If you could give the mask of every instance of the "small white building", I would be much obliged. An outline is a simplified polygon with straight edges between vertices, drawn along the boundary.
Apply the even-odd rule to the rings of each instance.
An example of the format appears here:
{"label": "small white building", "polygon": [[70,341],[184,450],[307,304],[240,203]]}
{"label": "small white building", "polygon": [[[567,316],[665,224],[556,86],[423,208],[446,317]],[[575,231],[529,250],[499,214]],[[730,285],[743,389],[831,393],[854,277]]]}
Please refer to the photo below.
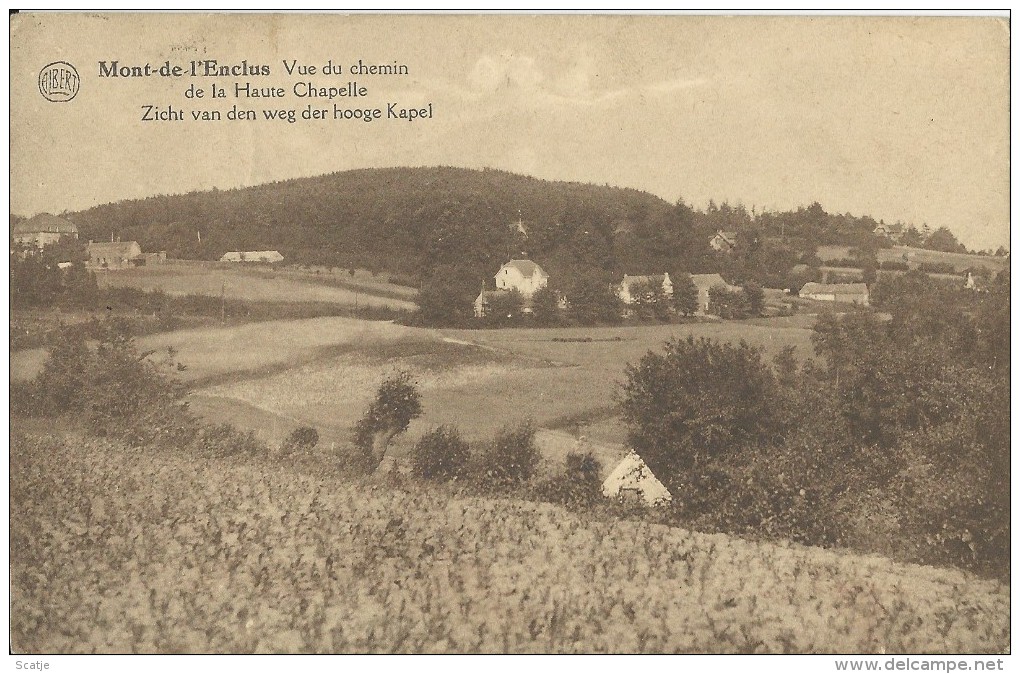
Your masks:
{"label": "small white building", "polygon": [[638,287],[644,284],[652,284],[661,289],[664,296],[670,299],[673,297],[673,285],[668,273],[658,275],[632,276],[624,274],[623,280],[618,289],[617,293],[621,300],[626,304],[632,304],[638,300]]}
{"label": "small white building", "polygon": [[610,498],[618,498],[624,500],[638,500],[649,506],[657,506],[667,504],[672,501],[672,496],[668,490],[654,475],[637,453],[631,450],[612,471],[603,483],[602,488],[603,495]]}
{"label": "small white building", "polygon": [[808,282],[802,287],[799,293],[799,297],[823,301],[858,304],[864,306],[869,306],[869,293],[867,285],[862,283],[827,284],[812,282]]}
{"label": "small white building", "polygon": [[266,251],[233,251],[225,253],[219,260],[223,262],[251,262],[274,263],[282,261],[284,258],[277,250],[270,250]]}
{"label": "small white building", "polygon": [[529,260],[511,260],[502,266],[495,276],[496,289],[508,291],[516,289],[526,298],[530,298],[536,291],[547,285],[549,277],[539,265]]}

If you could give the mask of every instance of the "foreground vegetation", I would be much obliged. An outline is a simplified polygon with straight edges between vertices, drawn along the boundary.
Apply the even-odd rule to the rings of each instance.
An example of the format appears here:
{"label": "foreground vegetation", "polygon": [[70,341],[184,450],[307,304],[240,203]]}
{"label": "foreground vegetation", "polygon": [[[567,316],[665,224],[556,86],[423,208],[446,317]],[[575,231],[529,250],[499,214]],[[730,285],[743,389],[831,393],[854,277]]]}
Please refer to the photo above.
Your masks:
{"label": "foreground vegetation", "polygon": [[118,441],[16,435],[12,442],[11,545],[12,649],[21,653],[472,652],[774,652],[907,653],[1002,652],[1009,647],[1009,587],[953,570],[938,570],[790,545],[763,544],[634,521],[594,520],[551,505],[459,496],[448,489],[353,479],[324,456],[292,456],[279,461],[257,456],[213,457],[198,450],[130,449]]}

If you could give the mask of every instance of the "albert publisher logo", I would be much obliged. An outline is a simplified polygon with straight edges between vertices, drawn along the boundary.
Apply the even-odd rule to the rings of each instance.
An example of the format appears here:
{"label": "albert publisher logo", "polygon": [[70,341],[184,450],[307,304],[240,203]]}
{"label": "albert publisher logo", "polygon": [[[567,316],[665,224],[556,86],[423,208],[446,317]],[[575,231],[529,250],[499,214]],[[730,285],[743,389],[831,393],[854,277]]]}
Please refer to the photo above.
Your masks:
{"label": "albert publisher logo", "polygon": [[43,97],[52,102],[66,102],[72,100],[79,91],[80,83],[80,77],[75,67],[68,62],[58,61],[45,66],[40,72],[38,82],[39,90]]}

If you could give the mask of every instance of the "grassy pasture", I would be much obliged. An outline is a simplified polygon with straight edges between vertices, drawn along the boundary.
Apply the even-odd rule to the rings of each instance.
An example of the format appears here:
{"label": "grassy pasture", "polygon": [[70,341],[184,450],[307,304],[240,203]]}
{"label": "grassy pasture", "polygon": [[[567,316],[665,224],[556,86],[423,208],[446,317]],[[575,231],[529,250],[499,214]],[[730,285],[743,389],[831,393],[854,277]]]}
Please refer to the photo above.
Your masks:
{"label": "grassy pasture", "polygon": [[[669,338],[691,335],[730,342],[745,341],[764,348],[769,358],[790,344],[802,358],[811,356],[810,317],[795,316],[742,322],[711,322],[676,325],[579,328],[480,330],[431,330],[349,318],[329,317],[177,331],[138,339],[142,349],[161,349],[172,345],[186,369],[179,375],[194,388],[192,407],[212,421],[224,421],[257,433],[273,446],[299,424],[316,426],[326,442],[348,442],[352,425],[359,419],[385,377],[403,369],[412,373],[422,392],[424,414],[394,441],[393,453],[400,457],[428,429],[443,424],[455,424],[470,442],[488,441],[501,426],[531,417],[539,427],[587,436],[589,441],[614,448],[626,442],[626,431],[616,414],[617,394],[627,366],[651,350],[658,350]],[[37,350],[12,353],[12,373],[15,378],[29,376],[41,366],[45,353]],[[561,442],[549,442],[549,459],[559,462],[565,454]]]}
{"label": "grassy pasture", "polygon": [[[877,255],[879,262],[901,262],[905,253],[912,268],[924,263],[949,263],[954,265],[956,271],[963,271],[969,268],[977,268],[982,267],[996,273],[1007,266],[1006,260],[994,257],[957,253],[949,253],[904,246],[895,246],[891,248],[879,249]],[[849,246],[819,246],[817,254],[822,261],[849,258]]]}
{"label": "grassy pasture", "polygon": [[[267,269],[257,267],[244,269],[245,273],[249,273],[276,278],[295,279],[316,284],[341,287],[383,297],[391,297],[413,301],[418,293],[417,288],[397,284],[386,280],[386,275],[374,275],[366,270],[356,270],[352,276],[346,269],[317,266],[301,267],[286,266]],[[219,267],[227,263],[215,265]]]}
{"label": "grassy pasture", "polygon": [[[530,417],[541,427],[582,433],[592,441],[612,445],[624,443],[625,431],[615,416],[616,395],[627,365],[672,337],[692,335],[728,341],[746,340],[773,355],[786,345],[794,345],[802,358],[811,355],[810,334],[806,318],[793,317],[740,323],[722,322],[659,326],[610,328],[512,329],[486,331],[428,330],[349,319],[314,319],[299,326],[281,322],[215,332],[194,331],[171,340],[188,368],[184,374],[199,386],[196,394],[240,402],[233,419],[220,402],[218,416],[246,428],[249,408],[341,433],[359,419],[384,377],[403,369],[412,373],[422,392],[424,413],[393,446],[399,456],[427,429],[443,424],[456,424],[469,441],[486,441],[503,425]],[[591,342],[553,341],[591,337]]]}
{"label": "grassy pasture", "polygon": [[313,282],[306,274],[281,272],[255,268],[233,267],[183,262],[175,262],[170,264],[97,273],[100,287],[133,287],[145,290],[160,289],[171,295],[193,295],[224,296],[228,298],[254,302],[317,302],[332,303],[347,307],[360,306],[383,307],[399,310],[413,310],[416,305],[409,299],[401,299],[400,294],[407,296],[407,288],[389,285],[386,291],[378,284],[361,284],[354,286]]}

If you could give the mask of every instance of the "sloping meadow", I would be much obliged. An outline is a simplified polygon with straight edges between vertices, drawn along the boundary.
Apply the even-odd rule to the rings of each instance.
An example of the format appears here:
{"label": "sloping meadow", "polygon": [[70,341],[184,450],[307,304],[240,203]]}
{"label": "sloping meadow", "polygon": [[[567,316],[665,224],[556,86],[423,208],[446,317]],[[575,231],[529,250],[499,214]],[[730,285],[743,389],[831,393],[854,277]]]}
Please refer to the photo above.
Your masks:
{"label": "sloping meadow", "polygon": [[503,499],[464,498],[415,484],[412,489],[348,478],[327,463],[273,462],[249,457],[213,460],[150,450],[134,451],[98,440],[15,435],[11,455],[11,633],[14,652],[223,652],[414,652],[844,652],[1001,652],[1009,648],[1009,586],[953,570],[921,567],[791,545],[762,544],[633,521],[593,520],[557,507]]}

